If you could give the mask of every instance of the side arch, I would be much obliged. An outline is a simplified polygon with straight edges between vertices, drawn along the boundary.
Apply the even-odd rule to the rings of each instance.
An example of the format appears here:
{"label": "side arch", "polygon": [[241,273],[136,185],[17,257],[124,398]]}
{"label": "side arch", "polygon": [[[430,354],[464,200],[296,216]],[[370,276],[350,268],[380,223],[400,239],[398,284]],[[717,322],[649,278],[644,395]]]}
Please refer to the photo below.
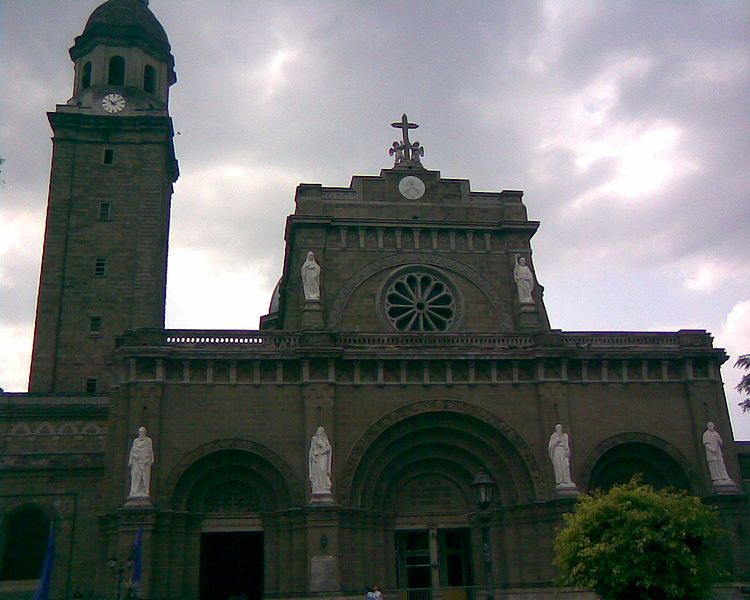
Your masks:
{"label": "side arch", "polygon": [[54,521],[54,516],[47,507],[36,502],[20,501],[7,511],[2,520],[2,568],[0,572],[0,580],[16,580],[37,579],[41,572],[47,548],[49,531]]}
{"label": "side arch", "polygon": [[190,510],[197,497],[204,500],[210,492],[209,486],[230,486],[234,482],[258,485],[260,494],[260,502],[263,510],[283,508],[304,503],[304,489],[286,462],[277,454],[263,445],[247,440],[234,438],[214,441],[200,446],[182,457],[172,470],[166,481],[164,496],[174,510]]}
{"label": "side arch", "polygon": [[589,489],[607,489],[613,485],[626,482],[635,474],[641,474],[644,482],[658,488],[665,487],[673,487],[694,494],[700,491],[699,479],[686,458],[680,451],[659,437],[649,434],[637,432],[629,432],[613,436],[600,443],[587,457],[581,471],[581,482],[585,482]]}
{"label": "side arch", "polygon": [[374,275],[386,269],[413,264],[434,266],[456,273],[475,284],[484,295],[494,309],[497,321],[502,331],[511,331],[513,327],[511,315],[507,302],[503,299],[493,285],[480,273],[471,267],[459,261],[449,257],[425,252],[413,252],[409,253],[401,253],[383,257],[368,264],[351,276],[342,287],[336,297],[331,307],[328,319],[331,330],[339,330],[346,306],[357,288]]}
{"label": "side arch", "polygon": [[430,399],[407,404],[389,413],[370,426],[355,443],[343,468],[337,494],[342,502],[355,506],[388,510],[387,503],[407,482],[430,472],[437,472],[461,490],[470,490],[471,481],[480,469],[488,469],[498,484],[499,502],[505,504],[528,503],[548,499],[548,492],[542,471],[531,449],[522,437],[503,420],[483,408],[462,401],[449,399]]}

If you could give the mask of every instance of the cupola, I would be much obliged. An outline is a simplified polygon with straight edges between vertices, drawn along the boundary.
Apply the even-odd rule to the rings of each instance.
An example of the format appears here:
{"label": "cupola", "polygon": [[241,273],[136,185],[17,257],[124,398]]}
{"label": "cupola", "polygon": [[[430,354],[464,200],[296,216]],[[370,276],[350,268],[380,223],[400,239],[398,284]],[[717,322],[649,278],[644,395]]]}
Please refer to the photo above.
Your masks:
{"label": "cupola", "polygon": [[152,110],[163,111],[167,109],[169,86],[176,82],[174,59],[166,32],[148,6],[148,0],[108,0],[91,14],[81,35],[76,37],[74,45],[69,52],[75,64],[75,78],[73,96],[67,104],[82,107],[93,107],[105,91],[127,93],[129,100],[127,114],[134,110]]}

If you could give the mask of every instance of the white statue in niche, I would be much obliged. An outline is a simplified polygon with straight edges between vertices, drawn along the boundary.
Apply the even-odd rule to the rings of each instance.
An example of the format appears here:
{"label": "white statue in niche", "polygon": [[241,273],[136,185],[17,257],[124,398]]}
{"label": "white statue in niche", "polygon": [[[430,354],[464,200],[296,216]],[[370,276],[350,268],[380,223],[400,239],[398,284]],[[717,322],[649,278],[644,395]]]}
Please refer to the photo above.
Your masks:
{"label": "white statue in niche", "polygon": [[131,483],[129,496],[134,498],[141,497],[149,497],[151,469],[154,462],[154,457],[153,446],[151,438],[147,436],[147,431],[145,427],[138,428],[138,437],[134,440],[130,451],[128,464],[130,468]]}
{"label": "white statue in niche", "polygon": [[316,432],[311,440],[309,452],[309,478],[313,495],[330,495],[332,488],[331,474],[332,456],[332,448],[326,433],[323,427],[318,427]]}
{"label": "white statue in niche", "polygon": [[702,439],[705,449],[706,457],[712,481],[716,484],[735,484],[729,476],[724,463],[722,451],[723,445],[723,441],[720,435],[716,430],[713,422],[706,423],[707,428],[702,437]]}
{"label": "white statue in niche", "polygon": [[551,434],[548,445],[548,450],[551,461],[553,465],[556,484],[557,487],[568,488],[573,488],[577,486],[571,481],[570,470],[570,458],[571,454],[568,434],[564,432],[561,424],[555,424],[555,431]]}
{"label": "white statue in niche", "polygon": [[516,260],[514,268],[514,279],[517,286],[519,301],[522,304],[533,304],[534,300],[532,296],[532,292],[534,287],[534,277],[532,272],[526,263],[526,259],[517,254],[515,256]]}
{"label": "white statue in niche", "polygon": [[320,300],[320,277],[321,269],[315,260],[313,251],[309,251],[305,261],[301,268],[301,275],[305,300]]}

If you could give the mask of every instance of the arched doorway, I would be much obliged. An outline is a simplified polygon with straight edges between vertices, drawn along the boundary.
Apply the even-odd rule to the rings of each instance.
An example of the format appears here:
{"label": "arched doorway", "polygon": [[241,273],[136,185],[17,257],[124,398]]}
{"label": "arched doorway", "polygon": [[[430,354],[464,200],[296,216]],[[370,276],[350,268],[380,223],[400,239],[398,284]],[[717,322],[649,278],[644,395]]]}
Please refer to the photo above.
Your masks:
{"label": "arched doorway", "polygon": [[25,505],[18,508],[6,518],[1,539],[3,541],[2,558],[2,567],[0,571],[0,580],[23,580],[39,578],[47,549],[50,520],[46,512],[36,505]]}
{"label": "arched doorway", "polygon": [[[387,585],[401,589],[407,598],[431,598],[435,590],[440,589],[442,597],[461,598],[469,597],[471,587],[484,580],[480,531],[471,484],[482,469],[496,481],[495,499],[490,509],[498,517],[500,507],[533,503],[543,492],[538,483],[542,478],[528,448],[521,438],[494,415],[460,401],[436,400],[417,403],[400,408],[373,425],[355,446],[344,469],[343,493],[352,506],[392,516],[392,528],[382,539],[388,551],[381,567],[375,560],[366,568],[370,573],[387,572]],[[499,517],[493,522],[499,528]]]}
{"label": "arched doorway", "polygon": [[268,541],[264,525],[264,515],[289,506],[292,501],[289,485],[288,469],[278,457],[263,449],[263,454],[253,451],[257,445],[232,441],[235,443],[218,443],[188,457],[182,461],[183,469],[172,477],[177,480],[172,495],[172,506],[174,510],[187,512],[195,525],[190,542],[198,568],[188,569],[186,576],[193,579],[185,586],[203,600],[225,600],[230,597],[260,600],[267,590],[269,576]]}

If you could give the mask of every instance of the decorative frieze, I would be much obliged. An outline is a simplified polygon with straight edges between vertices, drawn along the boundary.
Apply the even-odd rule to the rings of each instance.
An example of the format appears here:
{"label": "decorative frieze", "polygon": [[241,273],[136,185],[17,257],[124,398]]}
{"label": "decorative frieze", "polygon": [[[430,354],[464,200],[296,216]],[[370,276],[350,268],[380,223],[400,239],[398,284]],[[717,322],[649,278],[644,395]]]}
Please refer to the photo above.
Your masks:
{"label": "decorative frieze", "polygon": [[[611,385],[660,381],[665,382],[680,381],[675,376],[679,366],[671,361],[657,363],[659,377],[654,379],[652,371],[639,369],[637,377],[627,373],[628,361],[592,360],[570,360],[566,358],[525,359],[479,358],[469,356],[464,358],[436,356],[426,359],[422,356],[394,356],[393,359],[375,358],[310,358],[304,359],[239,361],[235,360],[191,360],[179,361],[190,379],[166,378],[167,383],[183,384],[244,385],[296,385],[313,382],[343,385],[448,385],[495,385],[508,383],[555,382]],[[167,368],[167,373],[180,371]],[[207,381],[209,373],[214,377]]]}
{"label": "decorative frieze", "polygon": [[[477,229],[421,226],[406,229],[395,225],[379,225],[371,227],[361,226],[339,226],[332,229],[333,235],[327,238],[332,249],[347,250],[352,247],[351,240],[356,240],[353,245],[357,249],[370,251],[379,250],[429,250],[435,252],[466,252],[470,253],[481,252],[503,252],[502,245],[499,241],[503,233]],[[499,242],[495,244],[492,243],[493,234]]]}
{"label": "decorative frieze", "polygon": [[4,437],[4,452],[10,454],[78,453],[83,452],[103,452],[105,447],[107,432],[106,421],[72,421],[64,420],[36,422],[26,421],[13,423]]}
{"label": "decorative frieze", "polygon": [[[299,359],[300,337],[295,333],[265,332],[224,332],[222,336],[200,335],[196,332],[168,330],[160,333],[166,346],[154,346],[152,333],[143,350],[156,356],[132,356],[139,346],[121,348],[124,364],[128,365],[129,382],[162,382],[171,384],[254,385],[294,385],[313,381],[344,385],[437,385],[468,384],[473,385],[554,381],[585,384],[624,385],[632,383],[695,380],[715,381],[718,376],[716,359],[700,350],[697,357],[681,357],[683,350],[671,346],[680,336],[657,334],[558,334],[542,337],[532,334],[410,333],[333,333],[327,355],[316,359],[313,347],[309,347],[308,358]],[[213,350],[223,343],[228,354],[224,357],[214,352],[201,356],[203,348]],[[656,358],[642,358],[647,349],[653,349]],[[243,347],[240,340],[261,340]],[[665,352],[675,353],[675,358],[663,358]],[[570,356],[553,356],[557,350]]]}

